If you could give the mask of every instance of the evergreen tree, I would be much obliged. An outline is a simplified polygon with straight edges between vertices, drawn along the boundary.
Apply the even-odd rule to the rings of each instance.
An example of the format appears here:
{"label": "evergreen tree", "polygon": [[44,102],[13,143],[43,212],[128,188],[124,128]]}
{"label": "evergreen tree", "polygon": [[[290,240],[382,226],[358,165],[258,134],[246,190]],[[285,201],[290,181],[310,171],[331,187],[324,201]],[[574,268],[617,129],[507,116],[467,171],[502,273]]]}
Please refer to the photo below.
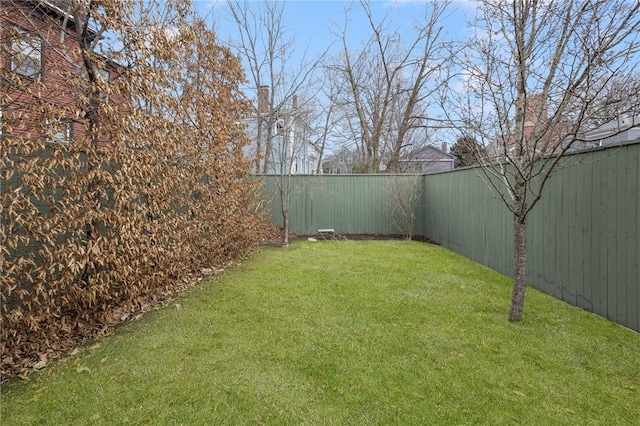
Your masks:
{"label": "evergreen tree", "polygon": [[478,143],[476,139],[468,135],[463,135],[458,138],[456,142],[451,148],[450,153],[456,157],[455,162],[455,168],[466,167],[478,164],[478,158],[482,158],[484,155],[484,148]]}

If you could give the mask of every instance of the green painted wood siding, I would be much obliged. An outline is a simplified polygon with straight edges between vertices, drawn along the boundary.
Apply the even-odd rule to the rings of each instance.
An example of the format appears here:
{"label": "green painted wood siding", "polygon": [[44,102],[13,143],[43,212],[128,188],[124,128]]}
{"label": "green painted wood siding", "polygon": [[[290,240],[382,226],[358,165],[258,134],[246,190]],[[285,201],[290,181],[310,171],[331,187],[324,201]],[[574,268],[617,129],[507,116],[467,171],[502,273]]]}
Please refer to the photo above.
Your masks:
{"label": "green painted wood siding", "polygon": [[[638,213],[640,209],[640,142],[568,156],[563,166],[557,170],[547,184],[543,197],[528,216],[527,284],[560,299],[588,310],[634,330],[640,331],[640,253]],[[485,177],[477,167],[450,172],[423,176],[423,198],[416,210],[415,234],[429,237],[454,251],[507,275],[512,276],[513,254],[513,226],[511,214],[484,181]],[[294,187],[290,227],[294,233],[314,234],[321,228],[333,228],[341,234],[397,234],[398,230],[391,224],[384,212],[386,175],[332,175],[328,176],[293,176]],[[273,221],[282,224],[279,202],[271,203]],[[266,192],[273,195],[277,192],[271,178],[267,178]]]}

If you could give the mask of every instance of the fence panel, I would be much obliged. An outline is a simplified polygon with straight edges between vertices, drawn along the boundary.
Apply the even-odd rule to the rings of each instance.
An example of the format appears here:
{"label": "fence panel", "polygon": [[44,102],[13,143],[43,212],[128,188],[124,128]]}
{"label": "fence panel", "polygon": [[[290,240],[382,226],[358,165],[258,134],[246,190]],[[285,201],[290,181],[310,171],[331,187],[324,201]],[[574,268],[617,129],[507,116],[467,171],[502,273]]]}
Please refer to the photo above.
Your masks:
{"label": "fence panel", "polygon": [[508,211],[497,196],[492,193],[478,169],[471,168],[449,173],[425,176],[425,209],[422,228],[426,235],[454,251],[507,275],[512,272],[513,236],[513,225]]}
{"label": "fence panel", "polygon": [[[318,229],[333,228],[338,234],[381,234],[388,235],[401,233],[387,213],[389,175],[316,175],[312,176],[292,175],[286,179],[291,179],[290,202],[291,207],[290,218],[290,228],[293,232],[306,235],[316,234]],[[265,181],[265,193],[270,201],[270,212],[273,223],[283,224],[279,189],[282,185],[279,176],[266,176]],[[423,216],[423,202],[419,201],[416,206],[416,217]],[[415,235],[423,235],[423,230],[418,226],[415,230]],[[394,176],[401,179],[410,177],[404,176]],[[420,221],[416,220],[416,225],[421,225]]]}
{"label": "fence panel", "polygon": [[[541,201],[531,212],[528,222],[527,281],[529,285],[574,305],[579,306],[639,332],[640,288],[638,237],[638,222],[640,177],[638,173],[640,142],[623,146],[569,156],[563,167],[557,170],[547,184]],[[465,169],[449,173],[425,176],[425,233],[449,248],[502,273],[512,276],[513,239],[513,226],[509,212],[483,182],[480,169]]]}

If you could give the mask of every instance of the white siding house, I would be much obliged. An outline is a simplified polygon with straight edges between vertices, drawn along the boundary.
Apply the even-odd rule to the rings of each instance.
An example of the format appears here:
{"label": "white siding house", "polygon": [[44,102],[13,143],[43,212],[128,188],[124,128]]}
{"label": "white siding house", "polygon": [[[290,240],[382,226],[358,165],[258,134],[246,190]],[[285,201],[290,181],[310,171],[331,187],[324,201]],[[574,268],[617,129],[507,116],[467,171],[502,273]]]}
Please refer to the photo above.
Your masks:
{"label": "white siding house", "polygon": [[607,146],[614,145],[629,141],[640,139],[640,116],[632,117],[624,116],[611,121],[593,130],[586,133],[585,138],[587,146]]}
{"label": "white siding house", "polygon": [[[257,172],[261,173],[264,169],[265,161],[267,161],[266,173],[278,175],[283,174],[316,174],[320,152],[316,146],[309,141],[309,128],[303,120],[297,116],[296,100],[294,96],[292,108],[288,110],[281,110],[276,114],[271,114],[273,118],[270,150],[266,154],[265,158],[261,158]],[[262,140],[258,141],[258,114],[246,117],[242,121],[247,135],[251,143],[245,150],[245,156],[252,159],[256,159],[258,145],[262,152],[268,144],[267,135],[267,120],[269,116],[268,111],[264,105],[259,105],[263,114],[261,114],[262,127],[261,136]],[[259,93],[258,102],[266,97],[263,93]],[[259,90],[263,92],[269,88],[263,87]]]}

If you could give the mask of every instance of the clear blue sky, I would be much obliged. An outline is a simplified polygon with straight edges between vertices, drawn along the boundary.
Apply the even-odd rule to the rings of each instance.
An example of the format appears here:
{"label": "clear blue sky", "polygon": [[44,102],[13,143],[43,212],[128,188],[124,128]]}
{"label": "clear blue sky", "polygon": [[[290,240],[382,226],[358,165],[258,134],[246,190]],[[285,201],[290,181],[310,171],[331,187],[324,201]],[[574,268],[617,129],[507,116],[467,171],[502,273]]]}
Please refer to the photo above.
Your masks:
{"label": "clear blue sky", "polygon": [[[321,52],[336,39],[331,30],[340,32],[345,21],[345,10],[351,6],[349,28],[348,32],[350,47],[356,49],[368,38],[370,31],[361,7],[359,1],[311,0],[287,0],[285,4],[285,17],[290,37],[295,38],[297,52],[302,52],[308,47],[311,55]],[[387,13],[389,26],[398,29],[401,34],[410,35],[414,22],[424,16],[425,1],[413,0],[378,0],[371,2],[371,8],[376,20],[381,20]],[[207,22],[214,22],[220,38],[224,41],[235,37],[234,25],[226,8],[224,0],[195,0],[196,5],[201,14],[208,17]],[[469,36],[467,23],[473,16],[476,4],[470,0],[456,0],[451,4],[445,24],[451,38],[461,39]]]}

